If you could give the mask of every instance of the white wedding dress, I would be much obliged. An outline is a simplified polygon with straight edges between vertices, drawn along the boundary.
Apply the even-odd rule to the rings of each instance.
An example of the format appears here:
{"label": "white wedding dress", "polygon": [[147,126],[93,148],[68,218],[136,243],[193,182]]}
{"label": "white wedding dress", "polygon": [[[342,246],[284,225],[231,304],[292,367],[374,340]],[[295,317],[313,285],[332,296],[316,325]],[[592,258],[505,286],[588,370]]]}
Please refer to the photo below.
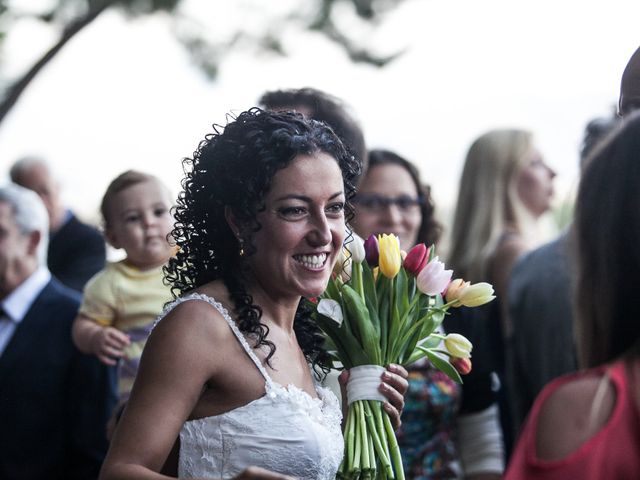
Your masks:
{"label": "white wedding dress", "polygon": [[201,294],[192,294],[178,299],[167,307],[163,315],[178,304],[188,300],[199,300],[207,302],[217,309],[227,322],[234,334],[265,379],[265,395],[243,406],[219,415],[188,421],[183,426],[180,433],[179,478],[203,477],[227,479],[237,475],[249,466],[257,466],[279,473],[302,479],[334,479],[343,456],[344,445],[341,430],[342,413],[336,396],[329,389],[316,385],[318,398],[314,398],[301,389],[293,385],[286,387],[273,382],[226,309],[212,298]]}

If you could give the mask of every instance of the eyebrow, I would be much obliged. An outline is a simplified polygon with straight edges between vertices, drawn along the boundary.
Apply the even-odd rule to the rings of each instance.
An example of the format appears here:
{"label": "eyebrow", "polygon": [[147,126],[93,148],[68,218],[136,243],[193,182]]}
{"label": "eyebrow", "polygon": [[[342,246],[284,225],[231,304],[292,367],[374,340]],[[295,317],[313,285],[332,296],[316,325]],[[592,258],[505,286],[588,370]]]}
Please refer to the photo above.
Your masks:
{"label": "eyebrow", "polygon": [[159,201],[146,205],[145,205],[141,207],[140,206],[130,207],[126,206],[123,212],[130,211],[137,211],[144,210],[145,208],[161,206],[168,206],[166,205],[168,204],[163,201]]}
{"label": "eyebrow", "polygon": [[[310,197],[304,195],[292,194],[288,194],[290,195],[285,195],[274,200],[277,201],[281,201],[285,200],[294,199],[300,200],[311,204],[312,200]],[[343,190],[335,193],[329,197],[329,201],[339,196],[344,194]]]}

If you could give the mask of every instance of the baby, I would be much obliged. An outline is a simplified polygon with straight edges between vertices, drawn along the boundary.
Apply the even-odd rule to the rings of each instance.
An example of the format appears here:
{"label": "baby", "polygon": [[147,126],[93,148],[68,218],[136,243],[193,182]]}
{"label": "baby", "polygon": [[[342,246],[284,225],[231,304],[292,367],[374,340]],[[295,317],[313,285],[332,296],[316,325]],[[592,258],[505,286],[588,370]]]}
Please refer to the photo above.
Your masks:
{"label": "baby", "polygon": [[101,205],[106,240],[114,247],[124,249],[126,256],[124,260],[109,264],[89,281],[84,290],[82,305],[73,326],[73,341],[82,352],[96,355],[100,361],[108,365],[118,365],[118,391],[121,403],[127,399],[137,371],[142,350],[156,318],[161,312],[165,303],[171,299],[170,288],[163,283],[163,267],[175,251],[167,239],[172,227],[173,221],[170,211],[171,204],[169,191],[155,176],[130,170],[115,178],[106,189]]}

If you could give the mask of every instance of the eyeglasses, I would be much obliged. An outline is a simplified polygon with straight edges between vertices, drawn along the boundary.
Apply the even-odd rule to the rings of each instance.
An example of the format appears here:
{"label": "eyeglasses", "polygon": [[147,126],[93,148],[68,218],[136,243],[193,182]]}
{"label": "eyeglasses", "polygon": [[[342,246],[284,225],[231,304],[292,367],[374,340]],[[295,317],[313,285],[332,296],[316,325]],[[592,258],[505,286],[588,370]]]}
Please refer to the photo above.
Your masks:
{"label": "eyeglasses", "polygon": [[364,209],[372,212],[378,210],[394,205],[403,213],[409,213],[417,210],[419,206],[423,204],[423,198],[419,197],[415,198],[407,195],[401,195],[397,197],[390,197],[374,194],[359,194],[354,197],[353,202]]}

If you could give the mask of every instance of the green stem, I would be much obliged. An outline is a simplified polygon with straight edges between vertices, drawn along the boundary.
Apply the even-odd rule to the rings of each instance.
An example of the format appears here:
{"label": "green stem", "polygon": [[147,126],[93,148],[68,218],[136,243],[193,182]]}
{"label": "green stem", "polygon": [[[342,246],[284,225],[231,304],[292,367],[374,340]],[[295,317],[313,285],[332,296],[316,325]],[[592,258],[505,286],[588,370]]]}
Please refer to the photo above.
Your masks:
{"label": "green stem", "polygon": [[386,350],[384,353],[383,365],[387,365],[393,361],[390,357],[393,349],[393,342],[395,334],[396,329],[394,324],[395,322],[394,314],[395,310],[395,286],[392,278],[389,281],[389,324],[387,329]]}
{"label": "green stem", "polygon": [[443,310],[452,307],[456,306],[456,304],[458,304],[457,306],[462,306],[459,301],[459,300],[455,299],[457,300],[453,300],[450,302],[446,303],[439,307],[439,309]]}
{"label": "green stem", "polygon": [[352,471],[353,467],[352,466],[354,462],[354,455],[355,441],[356,441],[353,428],[353,412],[351,406],[347,412],[347,418],[345,432],[345,443],[346,459],[344,473],[348,475]]}
{"label": "green stem", "polygon": [[379,404],[377,401],[365,402],[365,415],[373,446],[377,455],[379,461],[386,471],[391,465],[386,447],[383,442],[386,444],[386,436],[384,430],[384,426],[381,424],[376,424],[374,410],[375,412],[375,405],[371,405],[375,402]]}
{"label": "green stem", "polygon": [[[371,478],[375,479],[377,475],[377,460],[375,454],[375,449],[373,443],[373,435],[368,435],[369,456],[371,464],[370,474]],[[365,410],[365,415],[368,415],[366,411]]]}
{"label": "green stem", "polygon": [[360,430],[361,444],[361,454],[362,458],[361,465],[361,471],[365,472],[367,470],[371,470],[371,465],[369,456],[368,435],[364,409],[365,401],[357,401],[358,421],[358,426]]}
{"label": "green stem", "polygon": [[387,439],[390,447],[391,459],[397,480],[405,480],[401,454],[394,431],[387,413],[383,411],[383,419],[387,435]]}
{"label": "green stem", "polygon": [[384,450],[383,454],[379,455],[380,458],[386,460],[383,464],[383,470],[388,478],[393,479],[395,478],[392,465],[390,459],[390,454],[383,418],[382,404],[379,402],[374,402],[373,407],[376,423],[376,430],[379,436],[381,445]]}
{"label": "green stem", "polygon": [[352,272],[354,273],[354,277],[356,288],[356,290],[366,305],[366,300],[364,292],[363,278],[362,269],[362,264],[358,262],[353,262]]}
{"label": "green stem", "polygon": [[352,407],[354,416],[353,420],[355,433],[354,434],[355,439],[354,456],[353,462],[351,466],[350,473],[353,474],[360,472],[361,464],[361,445],[362,441],[360,429],[358,425],[358,402],[353,402]]}

